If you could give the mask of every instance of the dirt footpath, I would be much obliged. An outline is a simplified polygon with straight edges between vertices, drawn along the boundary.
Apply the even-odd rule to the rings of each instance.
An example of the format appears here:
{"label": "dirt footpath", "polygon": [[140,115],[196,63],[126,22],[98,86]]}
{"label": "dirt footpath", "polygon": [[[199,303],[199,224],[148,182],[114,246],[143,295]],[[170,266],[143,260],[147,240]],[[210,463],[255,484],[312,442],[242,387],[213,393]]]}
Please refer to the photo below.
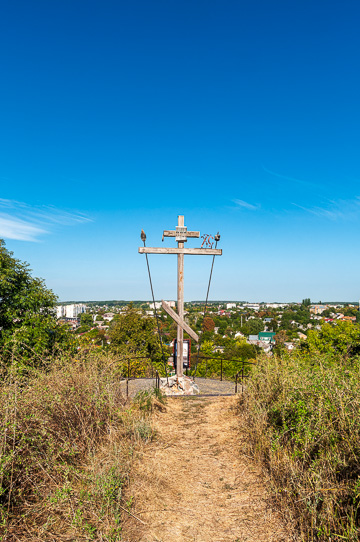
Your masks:
{"label": "dirt footpath", "polygon": [[280,518],[271,508],[261,472],[251,459],[241,455],[241,440],[235,408],[236,396],[211,398],[195,397],[168,399],[166,412],[155,415],[154,424],[158,438],[136,458],[126,498],[133,516],[126,516],[122,540],[128,542],[223,542],[246,542],[289,541],[294,539],[287,531]]}

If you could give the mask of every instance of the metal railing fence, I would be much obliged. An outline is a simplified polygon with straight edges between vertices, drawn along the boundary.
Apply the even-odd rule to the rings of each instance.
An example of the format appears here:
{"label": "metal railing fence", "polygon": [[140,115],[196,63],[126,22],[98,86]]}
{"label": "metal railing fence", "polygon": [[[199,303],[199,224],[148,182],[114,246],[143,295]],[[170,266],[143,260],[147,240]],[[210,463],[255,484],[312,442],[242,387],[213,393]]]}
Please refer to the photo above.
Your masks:
{"label": "metal railing fence", "polygon": [[[216,356],[202,356],[199,360],[197,368],[197,376],[194,377],[195,370],[190,368],[185,371],[188,376],[196,378],[202,378],[214,380],[234,382],[234,394],[238,393],[239,384],[241,384],[241,390],[243,393],[245,379],[249,377],[251,366],[256,364],[254,361],[242,360],[231,358],[227,358]],[[155,379],[155,387],[159,390],[161,377],[166,378],[170,372],[168,371],[163,376],[158,369],[162,368],[160,363],[156,364],[150,360],[147,356],[130,356],[121,360],[123,364],[121,377],[126,383],[126,397],[129,397],[129,382],[133,380],[142,379]],[[140,367],[131,361],[147,359],[149,361]],[[210,361],[215,362],[211,365]]]}

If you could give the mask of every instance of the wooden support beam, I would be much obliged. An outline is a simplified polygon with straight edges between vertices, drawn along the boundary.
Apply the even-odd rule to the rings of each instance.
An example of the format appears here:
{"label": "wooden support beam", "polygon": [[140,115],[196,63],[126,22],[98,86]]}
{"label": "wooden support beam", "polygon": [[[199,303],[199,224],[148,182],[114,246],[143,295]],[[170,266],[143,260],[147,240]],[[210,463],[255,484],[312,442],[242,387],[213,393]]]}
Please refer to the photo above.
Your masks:
{"label": "wooden support beam", "polygon": [[199,341],[199,337],[196,333],[196,332],[192,330],[188,324],[178,316],[178,314],[165,302],[167,301],[162,300],[162,307],[176,323],[192,338],[197,342]]}
{"label": "wooden support beam", "polygon": [[142,254],[161,254],[196,255],[222,255],[222,249],[193,248],[177,248],[153,247],[155,248],[147,247],[139,247],[138,251]]}

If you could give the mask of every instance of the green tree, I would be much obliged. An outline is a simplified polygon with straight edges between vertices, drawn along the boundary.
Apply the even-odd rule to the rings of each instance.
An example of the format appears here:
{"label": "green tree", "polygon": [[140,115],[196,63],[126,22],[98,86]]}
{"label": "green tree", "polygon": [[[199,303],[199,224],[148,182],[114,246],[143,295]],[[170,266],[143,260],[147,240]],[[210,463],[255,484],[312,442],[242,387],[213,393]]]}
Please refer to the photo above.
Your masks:
{"label": "green tree", "polygon": [[93,324],[93,317],[91,314],[87,313],[82,313],[80,316],[80,322],[81,326],[92,326]]}
{"label": "green tree", "polygon": [[204,340],[204,341],[201,346],[201,351],[204,356],[210,356],[210,358],[213,354],[214,343],[210,340]]}
{"label": "green tree", "polygon": [[246,340],[229,340],[226,345],[224,353],[225,357],[234,359],[245,360],[256,358],[257,352],[257,347],[253,345],[247,343]]}
{"label": "green tree", "polygon": [[245,323],[241,329],[241,331],[244,335],[257,334],[262,331],[264,330],[264,324],[262,320],[258,318],[254,318],[249,320]]}
{"label": "green tree", "polygon": [[15,354],[16,358],[26,365],[32,357],[34,363],[39,364],[41,359],[46,355],[54,351],[55,346],[59,341],[65,344],[70,336],[65,327],[58,324],[56,319],[55,308],[58,299],[53,292],[46,287],[42,279],[32,277],[28,264],[13,257],[13,253],[7,250],[4,241],[0,239],[0,345],[2,349],[4,360],[9,359],[11,353]]}
{"label": "green tree", "polygon": [[224,335],[226,330],[228,326],[228,323],[226,318],[222,317],[221,319],[220,317],[220,321],[217,325],[218,328],[219,326],[218,334],[220,335]]}
{"label": "green tree", "polygon": [[273,318],[270,323],[270,326],[269,327],[273,330],[271,331],[276,332],[278,328],[278,324],[276,320],[276,319]]}
{"label": "green tree", "polygon": [[132,375],[141,376],[145,374],[150,361],[156,363],[162,362],[162,357],[159,339],[156,332],[156,323],[154,319],[150,317],[144,317],[131,303],[125,314],[120,315],[118,319],[112,321],[109,329],[110,349],[122,356],[128,361],[128,368]]}
{"label": "green tree", "polygon": [[295,315],[296,313],[291,309],[289,309],[285,311],[284,312],[281,319],[280,329],[287,330],[289,330],[294,329],[294,325],[290,323],[295,319]]}
{"label": "green tree", "polygon": [[303,345],[312,353],[320,352],[337,356],[352,356],[360,353],[360,326],[348,321],[339,321],[334,325],[326,323],[321,326],[321,330],[308,330],[307,342]]}
{"label": "green tree", "polygon": [[91,327],[89,325],[83,324],[84,325],[80,325],[80,327],[76,329],[76,332],[78,335],[86,333],[89,331],[90,331]]}

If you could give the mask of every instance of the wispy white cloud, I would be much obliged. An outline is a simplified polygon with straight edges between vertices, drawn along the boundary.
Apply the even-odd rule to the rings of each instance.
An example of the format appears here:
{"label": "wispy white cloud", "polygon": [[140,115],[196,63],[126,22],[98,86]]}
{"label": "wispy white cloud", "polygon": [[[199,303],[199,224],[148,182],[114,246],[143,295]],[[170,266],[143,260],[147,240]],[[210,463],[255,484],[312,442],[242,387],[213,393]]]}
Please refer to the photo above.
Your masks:
{"label": "wispy white cloud", "polygon": [[0,212],[0,237],[9,239],[13,239],[27,241],[37,241],[39,236],[43,234],[48,233],[43,229],[38,227],[20,219],[11,217],[11,216]]}
{"label": "wispy white cloud", "polygon": [[257,210],[261,207],[258,205],[254,205],[247,202],[243,200],[238,199],[234,199],[233,202],[240,207],[247,208],[245,209],[252,210]]}
{"label": "wispy white cloud", "polygon": [[19,201],[0,198],[0,237],[25,241],[38,241],[40,237],[51,232],[56,226],[69,226],[85,222],[91,222],[92,220],[84,214],[59,209],[52,206],[32,206]]}
{"label": "wispy white cloud", "polygon": [[312,182],[302,180],[286,175],[275,172],[263,166],[263,170],[267,173],[277,178],[285,180],[289,182],[309,187],[320,187],[320,185]]}
{"label": "wispy white cloud", "polygon": [[320,218],[324,218],[335,221],[336,220],[348,220],[353,221],[360,218],[360,196],[356,196],[353,200],[328,200],[321,206],[305,207],[295,203],[291,203],[296,207]]}

